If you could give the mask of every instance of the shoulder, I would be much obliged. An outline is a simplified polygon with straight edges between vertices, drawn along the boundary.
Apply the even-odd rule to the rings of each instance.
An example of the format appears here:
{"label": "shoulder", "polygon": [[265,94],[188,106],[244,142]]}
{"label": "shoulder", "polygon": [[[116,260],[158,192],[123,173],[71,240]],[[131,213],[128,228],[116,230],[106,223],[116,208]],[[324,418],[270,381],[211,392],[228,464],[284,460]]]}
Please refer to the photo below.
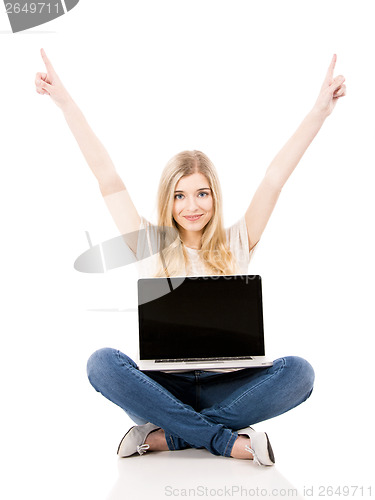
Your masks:
{"label": "shoulder", "polygon": [[225,229],[228,242],[231,246],[236,245],[242,247],[248,248],[249,244],[246,223],[244,216],[239,219],[232,225]]}
{"label": "shoulder", "polygon": [[151,222],[144,217],[140,215],[141,221],[138,233],[138,253],[140,257],[147,255],[153,255],[159,253],[161,249],[169,245],[175,241],[178,235],[177,229],[173,227],[169,227],[159,226]]}
{"label": "shoulder", "polygon": [[232,251],[237,252],[242,252],[247,254],[253,252],[258,245],[254,245],[250,251],[250,245],[248,233],[245,216],[242,216],[237,222],[225,229],[228,242]]}
{"label": "shoulder", "polygon": [[154,226],[149,220],[144,217],[145,216],[140,215],[140,228],[149,228]]}

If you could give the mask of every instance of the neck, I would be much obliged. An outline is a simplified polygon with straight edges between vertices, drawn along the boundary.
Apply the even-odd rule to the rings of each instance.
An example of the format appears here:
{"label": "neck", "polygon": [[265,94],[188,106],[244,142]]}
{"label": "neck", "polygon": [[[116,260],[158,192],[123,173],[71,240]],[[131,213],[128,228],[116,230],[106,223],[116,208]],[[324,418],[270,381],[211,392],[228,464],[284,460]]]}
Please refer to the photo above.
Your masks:
{"label": "neck", "polygon": [[201,247],[201,240],[203,232],[203,230],[201,231],[186,231],[185,229],[181,228],[180,229],[180,237],[184,245],[190,248],[197,249],[199,250]]}

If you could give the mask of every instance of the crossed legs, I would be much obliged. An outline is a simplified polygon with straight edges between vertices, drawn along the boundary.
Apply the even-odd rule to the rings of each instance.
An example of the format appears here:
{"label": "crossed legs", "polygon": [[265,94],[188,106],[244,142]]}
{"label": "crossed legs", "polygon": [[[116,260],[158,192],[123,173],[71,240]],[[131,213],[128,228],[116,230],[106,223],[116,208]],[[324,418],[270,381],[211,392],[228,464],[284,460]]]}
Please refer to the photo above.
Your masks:
{"label": "crossed legs", "polygon": [[119,351],[108,347],[97,351],[90,357],[87,368],[89,380],[96,390],[123,409],[138,424],[152,422],[163,430],[151,433],[147,442],[152,446],[165,446],[164,439],[169,450],[177,450],[189,447],[205,448],[215,455],[235,456],[237,446],[233,447],[238,437],[236,430],[279,415],[302,403],[310,396],[313,388],[314,372],[310,364],[300,357],[290,356],[275,360],[272,367],[249,369],[226,373],[195,371],[183,373],[143,372],[139,370],[133,360]]}

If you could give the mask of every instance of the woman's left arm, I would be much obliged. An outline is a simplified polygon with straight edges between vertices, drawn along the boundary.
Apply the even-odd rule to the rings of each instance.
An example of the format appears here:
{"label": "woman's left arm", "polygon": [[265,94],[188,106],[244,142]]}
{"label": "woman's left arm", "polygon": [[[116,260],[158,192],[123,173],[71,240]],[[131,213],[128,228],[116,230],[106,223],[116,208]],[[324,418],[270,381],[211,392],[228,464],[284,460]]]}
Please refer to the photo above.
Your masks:
{"label": "woman's left arm", "polygon": [[268,168],[262,181],[256,191],[246,212],[245,217],[249,240],[249,249],[253,248],[259,240],[267,224],[283,186],[297,165],[310,144],[319,131],[325,120],[332,112],[338,99],[346,95],[345,79],[342,75],[332,78],[336,61],[336,54],[334,54],[318,97],[314,106],[304,119],[296,131],[272,161]]}

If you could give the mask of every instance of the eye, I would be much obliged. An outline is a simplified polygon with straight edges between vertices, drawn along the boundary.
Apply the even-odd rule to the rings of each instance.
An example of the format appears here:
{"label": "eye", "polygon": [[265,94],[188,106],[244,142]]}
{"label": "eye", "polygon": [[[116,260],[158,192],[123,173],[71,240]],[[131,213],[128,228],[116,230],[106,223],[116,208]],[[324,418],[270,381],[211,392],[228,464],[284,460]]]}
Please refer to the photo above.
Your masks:
{"label": "eye", "polygon": [[209,193],[205,192],[201,192],[198,194],[203,195],[205,195],[202,197],[205,197],[209,195]]}
{"label": "eye", "polygon": [[177,197],[179,196],[184,196],[181,194],[176,194],[175,197],[175,199],[182,199]]}

